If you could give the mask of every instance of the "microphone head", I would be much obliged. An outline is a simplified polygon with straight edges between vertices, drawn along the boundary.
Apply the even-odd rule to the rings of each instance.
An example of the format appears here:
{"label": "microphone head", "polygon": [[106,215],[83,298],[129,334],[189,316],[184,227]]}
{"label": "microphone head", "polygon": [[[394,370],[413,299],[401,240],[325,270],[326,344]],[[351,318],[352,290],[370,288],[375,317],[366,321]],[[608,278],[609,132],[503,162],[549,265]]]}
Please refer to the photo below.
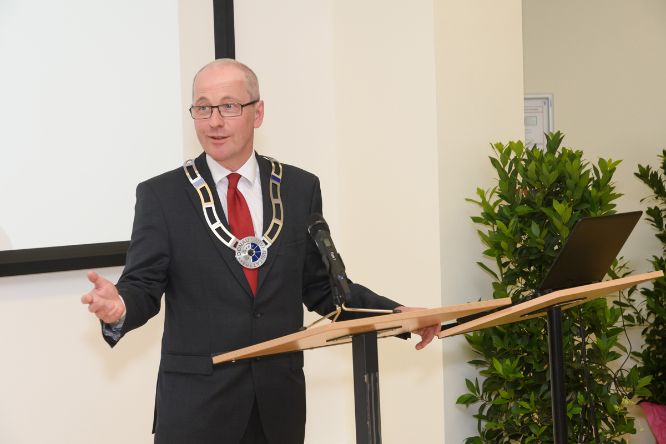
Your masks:
{"label": "microphone head", "polygon": [[328,225],[322,215],[318,213],[312,213],[308,220],[308,224],[307,228],[308,232],[311,236],[319,231],[323,231],[330,234],[330,230]]}

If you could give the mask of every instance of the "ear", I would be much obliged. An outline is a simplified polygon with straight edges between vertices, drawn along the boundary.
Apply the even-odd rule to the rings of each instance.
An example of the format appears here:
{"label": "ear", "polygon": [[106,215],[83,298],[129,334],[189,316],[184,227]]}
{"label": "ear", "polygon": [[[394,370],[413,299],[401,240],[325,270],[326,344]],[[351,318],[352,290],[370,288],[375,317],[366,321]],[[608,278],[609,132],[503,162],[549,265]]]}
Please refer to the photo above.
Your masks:
{"label": "ear", "polygon": [[254,128],[259,128],[261,125],[263,121],[264,115],[264,102],[265,101],[261,100],[255,105],[254,124]]}

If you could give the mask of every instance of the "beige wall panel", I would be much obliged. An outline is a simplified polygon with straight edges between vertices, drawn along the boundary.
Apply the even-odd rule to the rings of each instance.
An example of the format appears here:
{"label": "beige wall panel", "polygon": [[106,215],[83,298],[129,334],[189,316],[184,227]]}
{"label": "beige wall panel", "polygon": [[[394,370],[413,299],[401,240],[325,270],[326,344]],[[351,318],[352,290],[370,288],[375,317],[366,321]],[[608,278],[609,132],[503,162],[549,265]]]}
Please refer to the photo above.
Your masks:
{"label": "beige wall panel", "polygon": [[[437,76],[438,134],[439,157],[442,303],[445,305],[492,297],[490,281],[474,262],[482,260],[483,248],[469,217],[478,213],[477,208],[463,199],[475,196],[476,187],[487,188],[494,186],[492,169],[487,159],[491,152],[489,144],[493,142],[523,139],[523,103],[521,5],[518,0],[499,2],[484,0],[435,2],[435,13]],[[466,391],[464,381],[466,377],[473,380],[478,373],[465,362],[474,358],[462,336],[444,340],[444,396],[446,443],[459,443],[476,432],[476,421],[472,416],[474,410],[455,405],[456,398]]]}
{"label": "beige wall panel", "polygon": [[[439,279],[440,273],[437,150],[434,43],[432,2],[372,1],[336,1],[335,69],[338,88],[337,103],[337,130],[341,177],[341,216],[340,244],[346,253],[345,260],[354,277],[377,291],[411,306],[437,306],[441,304]],[[443,442],[443,416],[441,366],[441,342],[419,352],[413,350],[414,341],[387,340],[380,343],[383,434],[387,443]]]}
{"label": "beige wall panel", "polygon": [[[428,240],[437,246],[438,230],[434,67],[431,1],[412,2],[288,1],[277,4],[256,0],[236,3],[237,57],[257,69],[266,103],[266,118],[256,143],[263,151],[316,173],[322,181],[325,215],[352,278],[407,304],[439,306],[439,250],[434,248],[419,257],[418,263],[409,263],[415,247],[413,217],[418,214],[419,232],[427,234]],[[383,435],[386,443],[414,440],[442,441],[441,369],[440,344],[417,354],[412,348],[416,341],[385,340],[380,343]],[[353,393],[350,346],[306,352],[306,369],[308,388],[308,418],[306,443],[345,443],[354,441]],[[414,198],[412,186],[419,186],[419,198]],[[417,158],[418,170],[412,165]]]}
{"label": "beige wall panel", "polygon": [[[235,3],[236,51],[237,59],[251,66],[258,76],[266,111],[262,128],[256,133],[255,146],[258,151],[317,174],[321,180],[324,214],[331,228],[334,240],[339,238],[338,222],[339,178],[337,163],[335,122],[336,116],[335,102],[336,86],[333,75],[333,34],[332,1],[313,2],[305,0],[278,2],[253,0]],[[307,410],[306,443],[334,443],[352,441],[354,434],[353,416],[354,412],[351,370],[351,346],[344,346],[307,352],[305,366],[307,389]],[[316,316],[306,314],[306,319],[313,321]]]}

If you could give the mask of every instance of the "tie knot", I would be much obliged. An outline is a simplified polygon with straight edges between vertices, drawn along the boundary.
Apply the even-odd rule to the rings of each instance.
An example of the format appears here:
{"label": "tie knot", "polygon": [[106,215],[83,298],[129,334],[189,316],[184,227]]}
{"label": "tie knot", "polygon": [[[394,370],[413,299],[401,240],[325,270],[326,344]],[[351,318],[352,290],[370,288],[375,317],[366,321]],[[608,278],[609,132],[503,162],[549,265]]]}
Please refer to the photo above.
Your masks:
{"label": "tie knot", "polygon": [[236,189],[239,181],[241,177],[240,174],[233,172],[235,173],[231,173],[227,176],[229,184],[228,187],[231,189]]}

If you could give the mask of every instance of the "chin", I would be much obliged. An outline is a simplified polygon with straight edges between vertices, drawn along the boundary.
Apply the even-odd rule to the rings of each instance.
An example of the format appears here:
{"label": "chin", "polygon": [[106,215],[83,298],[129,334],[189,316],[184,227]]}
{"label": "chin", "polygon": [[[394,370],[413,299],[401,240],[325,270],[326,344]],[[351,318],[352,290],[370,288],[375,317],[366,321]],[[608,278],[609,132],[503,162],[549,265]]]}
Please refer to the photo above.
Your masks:
{"label": "chin", "polygon": [[218,162],[227,159],[229,156],[228,150],[225,149],[220,147],[210,146],[206,146],[205,148],[204,146],[204,151],[211,157]]}

